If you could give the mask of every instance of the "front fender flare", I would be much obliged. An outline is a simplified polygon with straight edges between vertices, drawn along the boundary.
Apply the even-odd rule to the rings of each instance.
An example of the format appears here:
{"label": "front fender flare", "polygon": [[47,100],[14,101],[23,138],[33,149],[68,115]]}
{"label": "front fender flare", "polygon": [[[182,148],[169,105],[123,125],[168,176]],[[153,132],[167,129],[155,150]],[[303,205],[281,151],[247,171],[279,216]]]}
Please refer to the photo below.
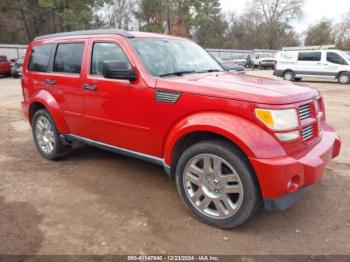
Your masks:
{"label": "front fender flare", "polygon": [[45,90],[40,89],[37,93],[36,93],[30,101],[29,104],[29,113],[31,106],[35,103],[39,103],[45,106],[46,109],[48,110],[52,117],[57,127],[57,128],[61,134],[68,133],[70,133],[70,129],[69,129],[64,117],[63,111],[56,100],[50,93]]}
{"label": "front fender flare", "polygon": [[205,112],[189,116],[181,120],[176,124],[174,126],[168,134],[164,147],[164,161],[166,165],[170,166],[172,162],[173,152],[177,142],[182,138],[189,134],[196,132],[210,132],[224,137],[231,141],[243,151],[248,158],[268,158],[285,156],[286,154],[282,147],[275,138],[265,130],[256,124],[241,117],[225,113],[217,112]]}

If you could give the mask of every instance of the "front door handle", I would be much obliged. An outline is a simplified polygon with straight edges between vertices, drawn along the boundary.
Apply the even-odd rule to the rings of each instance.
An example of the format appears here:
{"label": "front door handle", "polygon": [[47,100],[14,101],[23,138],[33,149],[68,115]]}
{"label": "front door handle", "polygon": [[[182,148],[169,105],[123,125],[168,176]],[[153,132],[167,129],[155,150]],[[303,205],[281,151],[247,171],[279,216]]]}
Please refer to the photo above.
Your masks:
{"label": "front door handle", "polygon": [[45,83],[49,85],[55,85],[56,83],[56,81],[54,80],[47,79],[43,81],[45,82]]}
{"label": "front door handle", "polygon": [[96,91],[97,90],[97,86],[96,85],[92,85],[84,84],[83,87],[83,89],[87,90]]}

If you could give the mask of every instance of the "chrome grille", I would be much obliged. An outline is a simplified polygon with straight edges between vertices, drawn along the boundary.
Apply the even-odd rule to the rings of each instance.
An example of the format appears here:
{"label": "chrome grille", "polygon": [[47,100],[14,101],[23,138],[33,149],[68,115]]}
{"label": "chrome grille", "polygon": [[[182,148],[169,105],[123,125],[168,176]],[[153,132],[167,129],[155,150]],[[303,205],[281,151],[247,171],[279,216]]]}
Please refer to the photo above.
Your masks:
{"label": "chrome grille", "polygon": [[303,120],[310,117],[312,113],[311,108],[311,104],[304,104],[306,105],[301,105],[299,108],[299,116],[301,120]]}
{"label": "chrome grille", "polygon": [[302,129],[302,136],[304,141],[306,141],[310,139],[314,136],[314,130],[313,126],[309,126]]}

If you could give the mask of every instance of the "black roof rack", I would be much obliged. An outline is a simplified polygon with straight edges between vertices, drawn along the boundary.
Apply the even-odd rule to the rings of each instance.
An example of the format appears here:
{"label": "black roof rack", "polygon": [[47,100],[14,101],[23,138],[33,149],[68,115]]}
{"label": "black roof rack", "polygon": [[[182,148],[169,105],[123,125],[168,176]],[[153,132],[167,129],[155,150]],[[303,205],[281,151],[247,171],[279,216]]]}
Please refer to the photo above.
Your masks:
{"label": "black roof rack", "polygon": [[108,34],[120,35],[121,36],[128,38],[134,38],[134,36],[130,33],[126,31],[122,30],[112,29],[103,29],[99,30],[90,30],[78,31],[68,32],[58,33],[35,37],[34,40],[40,40],[53,38],[66,37],[74,36],[89,35]]}

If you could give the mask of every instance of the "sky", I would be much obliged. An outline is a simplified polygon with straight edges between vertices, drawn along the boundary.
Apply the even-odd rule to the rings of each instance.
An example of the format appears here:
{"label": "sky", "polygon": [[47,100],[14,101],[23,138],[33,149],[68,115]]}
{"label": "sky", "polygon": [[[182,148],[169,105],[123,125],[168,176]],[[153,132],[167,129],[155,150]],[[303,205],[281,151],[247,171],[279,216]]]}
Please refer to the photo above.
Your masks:
{"label": "sky", "polygon": [[[341,21],[342,16],[347,12],[350,11],[350,0],[305,0],[303,9],[304,13],[304,18],[297,22],[293,22],[292,25],[298,33],[302,33],[311,25],[316,23],[322,19],[323,17],[331,19],[335,23]],[[225,12],[232,11],[238,14],[242,13],[248,0],[220,0],[222,6],[222,10]]]}

